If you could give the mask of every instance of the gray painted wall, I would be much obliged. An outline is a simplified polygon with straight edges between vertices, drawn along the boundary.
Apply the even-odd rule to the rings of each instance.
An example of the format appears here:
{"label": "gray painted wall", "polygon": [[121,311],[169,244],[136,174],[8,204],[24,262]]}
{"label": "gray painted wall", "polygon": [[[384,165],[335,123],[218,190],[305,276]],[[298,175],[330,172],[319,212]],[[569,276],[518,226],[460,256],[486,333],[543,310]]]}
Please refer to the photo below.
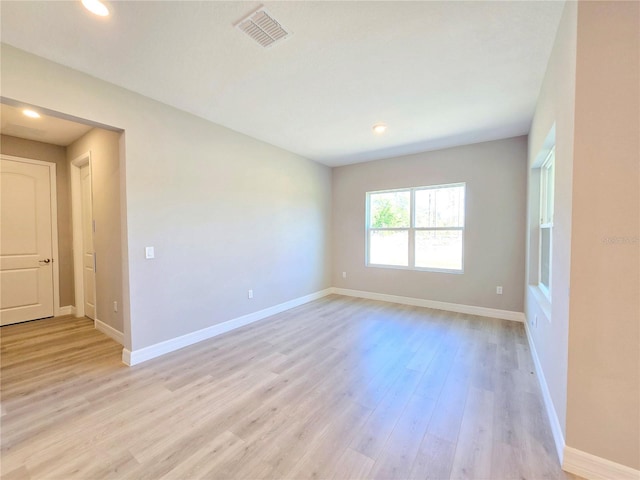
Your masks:
{"label": "gray painted wall", "polygon": [[[525,253],[525,207],[527,140],[526,136],[341,167],[333,168],[333,283],[336,287],[521,312],[523,307]],[[365,266],[365,192],[406,187],[453,183],[466,181],[466,220],[463,274],[403,270]],[[503,295],[496,295],[497,285],[503,286]],[[347,279],[342,278],[342,271],[347,272]]]}
{"label": "gray painted wall", "polygon": [[[124,206],[121,217],[123,253],[123,312],[125,347],[135,350],[321,290],[330,286],[330,263],[331,173],[329,168],[116,86],[6,45],[2,45],[2,76],[3,96],[67,114],[123,129],[125,133],[120,159],[121,200]],[[155,246],[156,258],[150,261],[144,258],[145,246]],[[247,299],[247,289],[254,289],[254,300]]]}

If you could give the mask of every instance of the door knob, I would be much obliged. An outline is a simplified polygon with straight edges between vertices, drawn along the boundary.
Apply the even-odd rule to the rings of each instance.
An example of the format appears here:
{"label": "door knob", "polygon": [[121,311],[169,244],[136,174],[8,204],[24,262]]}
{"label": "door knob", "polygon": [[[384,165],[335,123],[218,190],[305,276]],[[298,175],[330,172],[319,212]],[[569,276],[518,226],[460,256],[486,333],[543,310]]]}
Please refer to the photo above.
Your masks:
{"label": "door knob", "polygon": [[39,260],[40,265],[41,264],[46,264],[44,265],[51,263],[52,261],[52,259],[46,259],[44,260]]}

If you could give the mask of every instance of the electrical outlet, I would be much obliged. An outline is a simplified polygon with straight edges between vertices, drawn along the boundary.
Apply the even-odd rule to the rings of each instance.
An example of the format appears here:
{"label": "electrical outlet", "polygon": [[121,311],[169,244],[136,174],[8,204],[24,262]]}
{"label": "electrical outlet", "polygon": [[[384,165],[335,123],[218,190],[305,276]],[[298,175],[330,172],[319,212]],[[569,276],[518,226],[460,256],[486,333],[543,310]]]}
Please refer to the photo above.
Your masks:
{"label": "electrical outlet", "polygon": [[249,290],[248,291],[248,299],[253,299],[253,290],[251,289]]}
{"label": "electrical outlet", "polygon": [[119,302],[115,301],[113,303],[113,310],[114,312],[118,312],[118,303]]}
{"label": "electrical outlet", "polygon": [[496,289],[496,294],[502,295],[503,293],[503,287],[501,286],[497,286]]}
{"label": "electrical outlet", "polygon": [[342,278],[345,279],[347,278],[347,274],[346,272],[342,272]]}

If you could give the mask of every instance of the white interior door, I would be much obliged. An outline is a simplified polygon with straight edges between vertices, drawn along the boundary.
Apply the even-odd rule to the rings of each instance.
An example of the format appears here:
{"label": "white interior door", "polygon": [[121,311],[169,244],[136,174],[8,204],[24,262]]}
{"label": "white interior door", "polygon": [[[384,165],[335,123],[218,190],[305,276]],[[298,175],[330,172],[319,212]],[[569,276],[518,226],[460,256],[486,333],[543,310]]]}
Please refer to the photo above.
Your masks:
{"label": "white interior door", "polygon": [[54,316],[54,299],[52,241],[52,212],[50,171],[48,166],[5,159],[3,157],[0,167],[0,325],[9,324]]}
{"label": "white interior door", "polygon": [[95,278],[95,255],[93,239],[92,189],[91,188],[91,168],[89,163],[80,168],[80,176],[82,207],[83,270],[84,300],[84,315],[95,320],[96,314],[96,309],[95,305],[96,301]]}

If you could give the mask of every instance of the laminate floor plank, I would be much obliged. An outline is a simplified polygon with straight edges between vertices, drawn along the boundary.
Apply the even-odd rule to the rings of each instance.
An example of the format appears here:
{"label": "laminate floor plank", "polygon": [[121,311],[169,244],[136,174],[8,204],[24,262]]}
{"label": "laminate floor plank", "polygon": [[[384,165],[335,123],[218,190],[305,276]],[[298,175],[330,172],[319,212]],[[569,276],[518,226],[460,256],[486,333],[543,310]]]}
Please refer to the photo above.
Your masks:
{"label": "laminate floor plank", "polygon": [[435,406],[435,401],[427,397],[412,395],[409,400],[402,414],[395,425],[383,448],[377,456],[376,461],[371,471],[371,478],[390,479],[396,479],[400,480],[408,478],[417,455]]}
{"label": "laminate floor plank", "polygon": [[91,320],[69,316],[2,327],[0,331],[0,475],[2,479],[96,480],[101,479],[345,479],[390,478],[415,479],[475,478],[574,479],[560,469],[523,326],[519,323],[430,309],[332,295],[130,368],[121,364],[121,346],[94,328]]}
{"label": "laminate floor plank", "polygon": [[419,372],[407,369],[401,374],[382,400],[372,413],[363,427],[357,434],[350,446],[356,451],[371,458],[377,458],[386,443],[397,421],[405,409],[407,400],[415,390],[420,378]]}
{"label": "laminate floor plank", "polygon": [[321,433],[306,445],[305,451],[300,460],[291,471],[285,473],[285,477],[298,479],[321,478],[333,478],[337,464],[336,460],[347,448],[354,434],[362,425],[370,414],[371,410],[355,402],[348,402],[323,429]]}
{"label": "laminate floor plank", "polygon": [[357,480],[370,478],[369,474],[374,464],[374,460],[369,457],[358,452],[350,448],[347,448],[336,464],[333,480],[342,480],[346,479]]}
{"label": "laminate floor plank", "polygon": [[455,454],[456,444],[427,433],[423,438],[410,472],[408,478],[414,480],[436,480],[452,478],[450,474]]}
{"label": "laminate floor plank", "polygon": [[467,398],[464,414],[456,447],[456,451],[452,468],[451,477],[462,479],[487,479],[491,477],[491,473],[493,410],[494,404],[492,392],[470,387]]}

